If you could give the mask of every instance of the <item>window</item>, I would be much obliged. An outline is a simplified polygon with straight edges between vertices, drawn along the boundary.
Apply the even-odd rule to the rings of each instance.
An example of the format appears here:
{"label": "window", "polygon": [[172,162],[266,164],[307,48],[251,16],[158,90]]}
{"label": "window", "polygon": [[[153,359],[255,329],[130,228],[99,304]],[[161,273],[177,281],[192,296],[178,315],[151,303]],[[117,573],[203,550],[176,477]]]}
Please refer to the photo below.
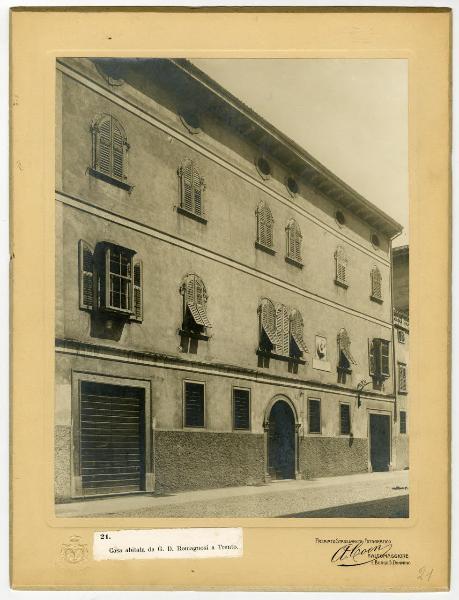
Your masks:
{"label": "window", "polygon": [[250,430],[250,390],[243,388],[233,388],[233,430]]}
{"label": "window", "polygon": [[371,236],[371,242],[374,248],[377,249],[380,247],[380,241],[379,237],[375,234],[373,233]]}
{"label": "window", "polygon": [[79,294],[80,308],[92,311],[96,308],[128,317],[132,320],[141,322],[143,318],[143,275],[142,262],[134,259],[135,251],[117,245],[110,242],[99,242],[94,250],[84,239],[79,241]]}
{"label": "window", "polygon": [[186,381],[184,383],[184,427],[204,427],[204,400],[205,384],[196,382]]}
{"label": "window", "polygon": [[371,300],[381,303],[382,301],[382,277],[379,269],[377,266],[373,266],[370,276],[371,280],[371,297],[370,295]]}
{"label": "window", "polygon": [[299,227],[297,223],[294,219],[291,219],[288,224],[286,228],[286,260],[295,266],[302,267],[301,247],[302,241],[302,235]]}
{"label": "window", "polygon": [[403,393],[407,393],[407,368],[406,364],[402,363],[398,363],[398,388],[399,392]]}
{"label": "window", "polygon": [[344,249],[339,245],[336,250],[334,255],[335,259],[335,283],[340,286],[346,288],[348,287],[347,278],[347,267],[348,261]]}
{"label": "window", "polygon": [[129,147],[124,129],[120,123],[112,116],[108,114],[104,114],[94,120],[91,129],[93,142],[92,157],[92,166],[89,170],[90,174],[98,178],[122,188],[131,191],[133,187],[127,183],[127,154]]}
{"label": "window", "polygon": [[178,172],[180,180],[181,198],[181,202],[178,211],[203,223],[206,223],[203,207],[203,195],[205,188],[204,180],[200,175],[193,161],[188,159],[180,166]]}
{"label": "window", "polygon": [[342,227],[346,223],[346,219],[344,214],[342,211],[338,210],[335,213],[335,220],[337,221],[338,225]]}
{"label": "window", "polygon": [[390,376],[389,359],[389,341],[380,338],[376,338],[369,341],[369,374],[376,380],[381,381]]}
{"label": "window", "polygon": [[407,432],[407,420],[406,411],[400,411],[400,434],[406,434]]}
{"label": "window", "polygon": [[342,403],[340,406],[340,435],[350,435],[351,431],[350,407],[349,404]]}
{"label": "window", "polygon": [[261,201],[256,209],[257,225],[257,235],[256,246],[261,249],[269,251],[274,254],[273,245],[273,226],[274,220],[269,206],[263,201]]}
{"label": "window", "polygon": [[286,186],[289,193],[292,197],[295,197],[299,190],[299,187],[297,182],[295,178],[291,176],[288,176],[285,181]]}
{"label": "window", "polygon": [[320,400],[316,399],[308,399],[308,433],[321,433],[321,409]]}
{"label": "window", "polygon": [[259,307],[260,325],[260,345],[259,350],[263,353],[268,353],[280,357],[300,359],[304,352],[309,352],[303,338],[303,319],[300,312],[296,309],[289,309],[285,305],[281,304],[274,305],[271,300],[264,298],[261,302]]}
{"label": "window", "polygon": [[406,339],[405,338],[405,332],[402,330],[398,329],[397,332],[397,338],[399,343],[404,344],[405,344]]}
{"label": "window", "polygon": [[207,315],[207,294],[205,286],[201,278],[195,274],[188,274],[184,279],[180,288],[180,291],[183,296],[183,317],[181,333],[196,334],[204,338],[208,339],[207,330],[211,325]]}
{"label": "window", "polygon": [[351,342],[346,330],[344,328],[339,331],[337,338],[338,354],[338,362],[337,366],[338,376],[338,381],[341,383],[346,383],[347,375],[352,373],[351,365],[355,365],[356,363],[351,353],[350,348]]}
{"label": "window", "polygon": [[261,157],[256,158],[255,163],[257,169],[262,178],[266,180],[270,178],[271,174],[271,168],[270,164],[267,159],[261,156]]}

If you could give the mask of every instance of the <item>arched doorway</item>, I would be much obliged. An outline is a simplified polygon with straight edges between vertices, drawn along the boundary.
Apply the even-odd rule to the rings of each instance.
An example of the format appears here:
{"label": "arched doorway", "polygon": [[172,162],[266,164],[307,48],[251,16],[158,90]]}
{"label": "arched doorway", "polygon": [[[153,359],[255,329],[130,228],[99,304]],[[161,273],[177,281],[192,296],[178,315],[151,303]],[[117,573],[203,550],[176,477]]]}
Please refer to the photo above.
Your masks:
{"label": "arched doorway", "polygon": [[279,399],[271,407],[267,424],[267,463],[269,477],[274,480],[285,479],[294,479],[296,475],[296,422],[294,413],[290,405],[284,400]]}

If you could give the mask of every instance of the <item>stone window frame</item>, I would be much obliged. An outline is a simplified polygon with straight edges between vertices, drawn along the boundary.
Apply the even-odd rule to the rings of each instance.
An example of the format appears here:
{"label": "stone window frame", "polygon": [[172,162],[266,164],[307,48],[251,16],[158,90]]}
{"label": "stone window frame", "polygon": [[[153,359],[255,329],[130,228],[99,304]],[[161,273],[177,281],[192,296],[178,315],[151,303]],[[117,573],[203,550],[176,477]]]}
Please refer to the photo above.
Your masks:
{"label": "stone window frame", "polygon": [[[186,431],[194,431],[192,430],[201,431],[207,429],[207,416],[206,412],[207,408],[206,395],[206,381],[190,379],[182,379],[182,429]],[[203,386],[203,425],[186,425],[186,383],[197,384]]]}
{"label": "stone window frame", "polygon": [[207,220],[205,210],[205,194],[206,186],[204,177],[202,177],[199,170],[196,165],[196,161],[190,158],[185,158],[181,163],[177,170],[177,174],[179,179],[179,204],[176,208],[177,212],[194,220],[202,224],[207,224]]}
{"label": "stone window frame", "polygon": [[154,461],[152,460],[153,436],[152,409],[152,387],[151,380],[147,379],[127,377],[121,377],[117,375],[103,374],[71,369],[71,438],[72,442],[71,461],[71,498],[83,498],[80,461],[80,412],[81,382],[85,382],[115,385],[126,387],[144,388],[145,392],[145,447],[144,451],[145,471],[144,487],[146,492],[154,492]]}
{"label": "stone window frame", "polygon": [[[339,436],[342,437],[351,437],[353,436],[352,431],[352,411],[351,402],[349,401],[340,401],[339,404]],[[345,433],[343,433],[342,428],[342,417],[341,410],[343,406],[348,406],[349,412],[349,431]]]}
{"label": "stone window frame", "polygon": [[285,229],[286,233],[286,252],[285,261],[301,269],[303,268],[302,251],[302,234],[301,229],[295,218],[290,218]]}
{"label": "stone window frame", "polygon": [[[231,407],[232,427],[232,431],[240,433],[251,433],[252,429],[252,397],[251,388],[237,385],[231,385]],[[248,405],[249,423],[247,428],[235,428],[235,398],[234,394],[235,390],[242,390],[248,392]]]}
{"label": "stone window frame", "polygon": [[[317,435],[322,435],[322,402],[320,398],[314,397],[307,397],[307,431],[308,435],[319,436]],[[310,401],[318,402],[319,410],[319,431],[311,431],[310,414]]]}

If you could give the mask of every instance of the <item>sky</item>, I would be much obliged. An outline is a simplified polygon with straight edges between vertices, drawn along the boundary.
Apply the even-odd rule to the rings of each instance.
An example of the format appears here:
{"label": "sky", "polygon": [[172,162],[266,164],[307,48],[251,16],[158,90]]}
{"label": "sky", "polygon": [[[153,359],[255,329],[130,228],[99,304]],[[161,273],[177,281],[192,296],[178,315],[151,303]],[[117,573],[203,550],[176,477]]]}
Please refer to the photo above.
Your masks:
{"label": "sky", "polygon": [[408,61],[403,59],[193,59],[193,63],[297,143],[367,199],[390,215],[404,227],[403,233],[394,240],[394,246],[408,244]]}

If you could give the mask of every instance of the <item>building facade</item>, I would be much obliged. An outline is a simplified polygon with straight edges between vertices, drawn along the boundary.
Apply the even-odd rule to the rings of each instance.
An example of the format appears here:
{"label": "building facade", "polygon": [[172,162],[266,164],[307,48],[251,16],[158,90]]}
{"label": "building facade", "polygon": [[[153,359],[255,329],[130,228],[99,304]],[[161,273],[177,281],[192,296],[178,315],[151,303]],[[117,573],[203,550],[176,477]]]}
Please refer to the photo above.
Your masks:
{"label": "building facade", "polygon": [[397,460],[396,469],[407,469],[409,465],[408,405],[409,383],[409,246],[401,246],[393,249],[392,254],[394,301],[394,346],[397,377],[396,397],[398,418],[398,424],[395,430],[396,440],[395,440]]}
{"label": "building facade", "polygon": [[66,58],[58,61],[56,105],[56,313],[55,493],[57,502],[102,494],[170,491],[263,483],[276,479],[307,478],[403,467],[406,451],[399,441],[391,273],[391,241],[402,228],[324,167],[309,154],[187,61],[159,59],[115,61]]}

